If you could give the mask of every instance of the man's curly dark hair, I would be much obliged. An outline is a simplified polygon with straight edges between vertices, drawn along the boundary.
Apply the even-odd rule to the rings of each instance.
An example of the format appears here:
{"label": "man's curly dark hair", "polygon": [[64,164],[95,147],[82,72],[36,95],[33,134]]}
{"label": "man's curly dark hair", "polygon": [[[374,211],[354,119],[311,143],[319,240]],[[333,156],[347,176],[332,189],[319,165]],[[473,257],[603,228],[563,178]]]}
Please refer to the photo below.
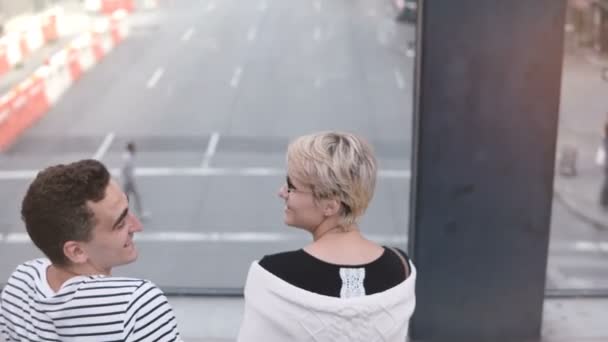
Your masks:
{"label": "man's curly dark hair", "polygon": [[63,251],[64,244],[68,241],[89,241],[92,237],[92,231],[95,224],[94,212],[87,206],[87,201],[98,202],[104,198],[106,189],[110,181],[110,175],[106,167],[97,160],[83,160],[68,164],[62,164],[49,167],[40,172],[30,185],[22,202],[21,214],[30,238],[34,243],[54,264],[66,266],[69,262]]}

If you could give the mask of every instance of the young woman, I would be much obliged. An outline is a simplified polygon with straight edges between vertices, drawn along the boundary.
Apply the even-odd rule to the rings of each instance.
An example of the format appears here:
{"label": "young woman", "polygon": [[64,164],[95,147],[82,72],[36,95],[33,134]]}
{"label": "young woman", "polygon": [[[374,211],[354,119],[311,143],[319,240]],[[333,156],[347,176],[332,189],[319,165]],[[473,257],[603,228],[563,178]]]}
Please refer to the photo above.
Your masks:
{"label": "young woman", "polygon": [[286,183],[279,189],[279,196],[285,203],[284,220],[287,225],[307,230],[312,236],[313,242],[301,249],[266,256],[251,265],[245,289],[245,313],[238,340],[242,342],[253,341],[405,341],[411,316],[415,306],[415,270],[404,251],[379,245],[364,238],[357,223],[373,196],[377,172],[376,161],[369,144],[352,134],[336,132],[324,132],[296,138],[288,147]]}

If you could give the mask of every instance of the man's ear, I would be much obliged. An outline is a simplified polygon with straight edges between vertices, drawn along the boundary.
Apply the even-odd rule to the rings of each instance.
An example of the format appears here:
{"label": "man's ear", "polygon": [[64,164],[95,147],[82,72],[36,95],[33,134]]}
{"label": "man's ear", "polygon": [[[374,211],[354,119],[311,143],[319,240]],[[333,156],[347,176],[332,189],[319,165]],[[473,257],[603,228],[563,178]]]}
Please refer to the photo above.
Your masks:
{"label": "man's ear", "polygon": [[339,213],[340,209],[341,202],[336,198],[330,198],[332,199],[328,199],[324,200],[323,207],[324,216],[328,217],[336,214]]}
{"label": "man's ear", "polygon": [[75,241],[68,241],[64,243],[63,250],[64,254],[69,261],[74,264],[81,264],[86,262],[88,258],[88,254],[83,247],[81,242]]}

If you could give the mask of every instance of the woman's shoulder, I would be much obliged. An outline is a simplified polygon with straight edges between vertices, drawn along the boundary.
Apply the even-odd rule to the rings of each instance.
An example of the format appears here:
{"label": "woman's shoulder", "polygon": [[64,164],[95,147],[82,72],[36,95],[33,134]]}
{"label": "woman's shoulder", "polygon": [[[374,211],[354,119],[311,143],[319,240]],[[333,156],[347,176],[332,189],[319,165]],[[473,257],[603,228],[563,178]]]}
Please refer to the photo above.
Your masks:
{"label": "woman's shoulder", "polygon": [[291,268],[295,265],[303,261],[306,257],[306,253],[301,249],[296,250],[288,251],[273,254],[266,255],[258,262],[260,266],[274,274],[276,270],[280,270],[286,268]]}

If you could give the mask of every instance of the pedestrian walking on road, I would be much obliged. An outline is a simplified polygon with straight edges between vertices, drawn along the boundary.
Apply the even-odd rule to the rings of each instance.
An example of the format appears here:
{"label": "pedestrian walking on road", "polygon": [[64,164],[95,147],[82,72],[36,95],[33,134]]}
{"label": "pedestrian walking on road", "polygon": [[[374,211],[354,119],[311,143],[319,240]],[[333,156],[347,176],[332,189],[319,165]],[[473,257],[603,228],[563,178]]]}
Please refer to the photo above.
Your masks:
{"label": "pedestrian walking on road", "polygon": [[137,186],[135,176],[135,162],[136,146],[134,142],[128,142],[126,146],[126,151],[123,157],[123,164],[121,170],[121,178],[123,186],[123,190],[129,199],[129,200],[134,201],[134,207],[138,215],[143,219],[149,218],[149,213],[143,209],[142,199]]}
{"label": "pedestrian walking on road", "polygon": [[606,157],[606,153],[608,150],[608,121],[604,126],[604,135],[602,140],[602,144],[600,148],[603,149],[603,153],[604,157],[601,164],[604,170],[604,179],[601,190],[600,197],[600,204],[604,210],[608,210],[608,164],[605,159]]}

